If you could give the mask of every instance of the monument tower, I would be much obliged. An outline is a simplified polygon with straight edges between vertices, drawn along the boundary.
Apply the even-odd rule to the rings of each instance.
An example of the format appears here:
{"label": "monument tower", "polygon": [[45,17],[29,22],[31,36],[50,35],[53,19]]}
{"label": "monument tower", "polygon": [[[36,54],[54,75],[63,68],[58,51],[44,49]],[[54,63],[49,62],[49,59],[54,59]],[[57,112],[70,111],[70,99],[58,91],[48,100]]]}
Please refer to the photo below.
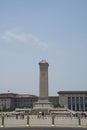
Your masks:
{"label": "monument tower", "polygon": [[48,88],[48,69],[49,65],[47,61],[45,60],[43,60],[39,62],[39,96],[38,100],[34,105],[33,110],[32,108],[31,113],[44,112],[45,114],[48,113],[46,114],[50,114],[54,113],[52,114],[56,113],[54,114],[61,114],[59,115],[63,114],[67,115],[71,113],[72,112],[66,109],[68,108],[63,107],[65,108],[54,108],[52,103],[49,101]]}
{"label": "monument tower", "polygon": [[48,109],[53,107],[52,103],[50,101],[49,103],[48,96],[48,68],[49,64],[45,61],[47,60],[43,60],[39,62],[39,68],[40,72],[39,70],[40,74],[39,77],[40,75],[39,84],[39,97],[38,101],[34,104],[34,109],[37,109],[39,111],[48,111]]}
{"label": "monument tower", "polygon": [[40,76],[40,78],[39,83],[40,81],[39,86],[39,98],[42,99],[47,99],[48,97],[48,68],[49,64],[44,60],[40,61],[42,62],[39,62]]}

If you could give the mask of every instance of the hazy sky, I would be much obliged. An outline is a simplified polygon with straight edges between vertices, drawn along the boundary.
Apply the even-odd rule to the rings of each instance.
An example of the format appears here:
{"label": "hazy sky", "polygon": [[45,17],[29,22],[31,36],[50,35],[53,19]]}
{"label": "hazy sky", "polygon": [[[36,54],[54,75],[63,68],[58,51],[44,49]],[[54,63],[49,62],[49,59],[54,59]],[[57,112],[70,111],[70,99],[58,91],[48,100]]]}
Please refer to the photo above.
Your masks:
{"label": "hazy sky", "polygon": [[47,60],[49,64],[49,95],[57,95],[57,92],[61,90],[87,90],[87,0],[0,0],[0,93],[4,93],[10,90],[10,92],[23,94],[24,93],[38,95],[39,87],[39,67],[38,63],[43,59]]}

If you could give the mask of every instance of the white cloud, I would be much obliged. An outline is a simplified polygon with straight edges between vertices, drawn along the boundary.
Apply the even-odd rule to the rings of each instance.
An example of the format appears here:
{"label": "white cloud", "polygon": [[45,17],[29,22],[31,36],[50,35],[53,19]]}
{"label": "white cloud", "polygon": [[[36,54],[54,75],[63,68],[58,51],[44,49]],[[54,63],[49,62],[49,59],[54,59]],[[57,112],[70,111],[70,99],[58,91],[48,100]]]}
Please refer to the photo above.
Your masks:
{"label": "white cloud", "polygon": [[47,48],[48,47],[47,43],[46,43],[41,40],[39,40],[41,39],[31,34],[24,33],[20,33],[8,31],[7,31],[3,33],[0,33],[0,40],[5,40],[5,42],[9,42],[13,43],[14,40],[24,43],[29,43],[30,45],[30,43],[34,44],[38,46],[43,46],[41,47]]}

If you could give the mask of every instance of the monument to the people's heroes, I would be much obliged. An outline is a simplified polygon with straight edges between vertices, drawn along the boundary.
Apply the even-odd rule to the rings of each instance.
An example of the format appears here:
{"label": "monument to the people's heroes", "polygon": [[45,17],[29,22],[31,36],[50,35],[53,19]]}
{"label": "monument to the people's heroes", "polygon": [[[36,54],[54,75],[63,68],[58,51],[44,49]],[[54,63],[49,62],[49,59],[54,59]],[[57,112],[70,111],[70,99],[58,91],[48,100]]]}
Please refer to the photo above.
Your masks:
{"label": "monument to the people's heroes", "polygon": [[47,60],[41,60],[43,61],[39,62],[40,76],[39,74],[40,78],[39,83],[39,99],[34,105],[34,109],[37,109],[41,111],[41,110],[43,111],[46,110],[44,111],[48,110],[48,109],[53,107],[52,103],[50,101],[49,103],[48,96],[48,68],[49,64],[45,61]]}
{"label": "monument to the people's heroes", "polygon": [[61,114],[61,113],[66,115],[71,113],[66,109],[68,108],[54,108],[52,103],[49,101],[48,96],[49,98],[48,91],[48,69],[49,65],[47,61],[45,60],[43,60],[39,62],[39,71],[40,69],[39,73],[40,71],[39,77],[40,75],[39,79],[40,77],[39,82],[39,97],[38,101],[34,104],[33,109],[32,108],[31,113],[34,112],[32,113],[37,112],[44,112],[50,114],[50,113],[53,114],[51,113]]}
{"label": "monument to the people's heroes", "polygon": [[40,73],[40,77],[39,90],[39,98],[42,99],[47,99],[48,97],[48,67],[49,65],[45,60],[41,60],[43,61],[39,62]]}

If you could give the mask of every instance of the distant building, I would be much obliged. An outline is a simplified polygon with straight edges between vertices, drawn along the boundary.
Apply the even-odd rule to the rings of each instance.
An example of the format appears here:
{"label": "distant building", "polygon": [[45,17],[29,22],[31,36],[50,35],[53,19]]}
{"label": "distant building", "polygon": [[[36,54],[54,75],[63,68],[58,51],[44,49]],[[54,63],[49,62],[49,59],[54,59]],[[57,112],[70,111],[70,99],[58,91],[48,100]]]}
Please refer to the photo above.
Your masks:
{"label": "distant building", "polygon": [[58,92],[59,96],[59,104],[61,104],[70,109],[76,111],[87,111],[87,91],[60,91]]}
{"label": "distant building", "polygon": [[21,108],[26,107],[32,107],[34,102],[36,102],[38,99],[38,97],[33,95],[23,94],[8,93],[4,93],[0,94],[0,108],[3,109],[15,109],[17,107]]}
{"label": "distant building", "polygon": [[[25,108],[23,107],[28,108],[32,108],[34,103],[38,101],[38,96],[26,94],[22,94],[8,93],[1,93],[0,96],[0,108],[1,110],[6,109],[10,109],[21,108]],[[59,97],[57,96],[51,96],[50,98],[49,96],[49,101],[53,103],[52,104],[54,105],[54,107],[58,106],[59,102]]]}
{"label": "distant building", "polygon": [[[58,92],[59,96],[49,96],[48,99],[53,105],[54,107],[58,107],[60,103],[60,106],[64,106],[69,109],[76,111],[87,111],[87,91],[60,91]],[[24,94],[9,93],[11,92],[7,93],[1,93],[0,96],[0,108],[1,110],[6,109],[25,108],[23,107],[28,108],[32,108],[34,103],[37,102],[39,97],[34,95]]]}
{"label": "distant building", "polygon": [[59,96],[49,96],[48,100],[52,103],[55,108],[59,106]]}

